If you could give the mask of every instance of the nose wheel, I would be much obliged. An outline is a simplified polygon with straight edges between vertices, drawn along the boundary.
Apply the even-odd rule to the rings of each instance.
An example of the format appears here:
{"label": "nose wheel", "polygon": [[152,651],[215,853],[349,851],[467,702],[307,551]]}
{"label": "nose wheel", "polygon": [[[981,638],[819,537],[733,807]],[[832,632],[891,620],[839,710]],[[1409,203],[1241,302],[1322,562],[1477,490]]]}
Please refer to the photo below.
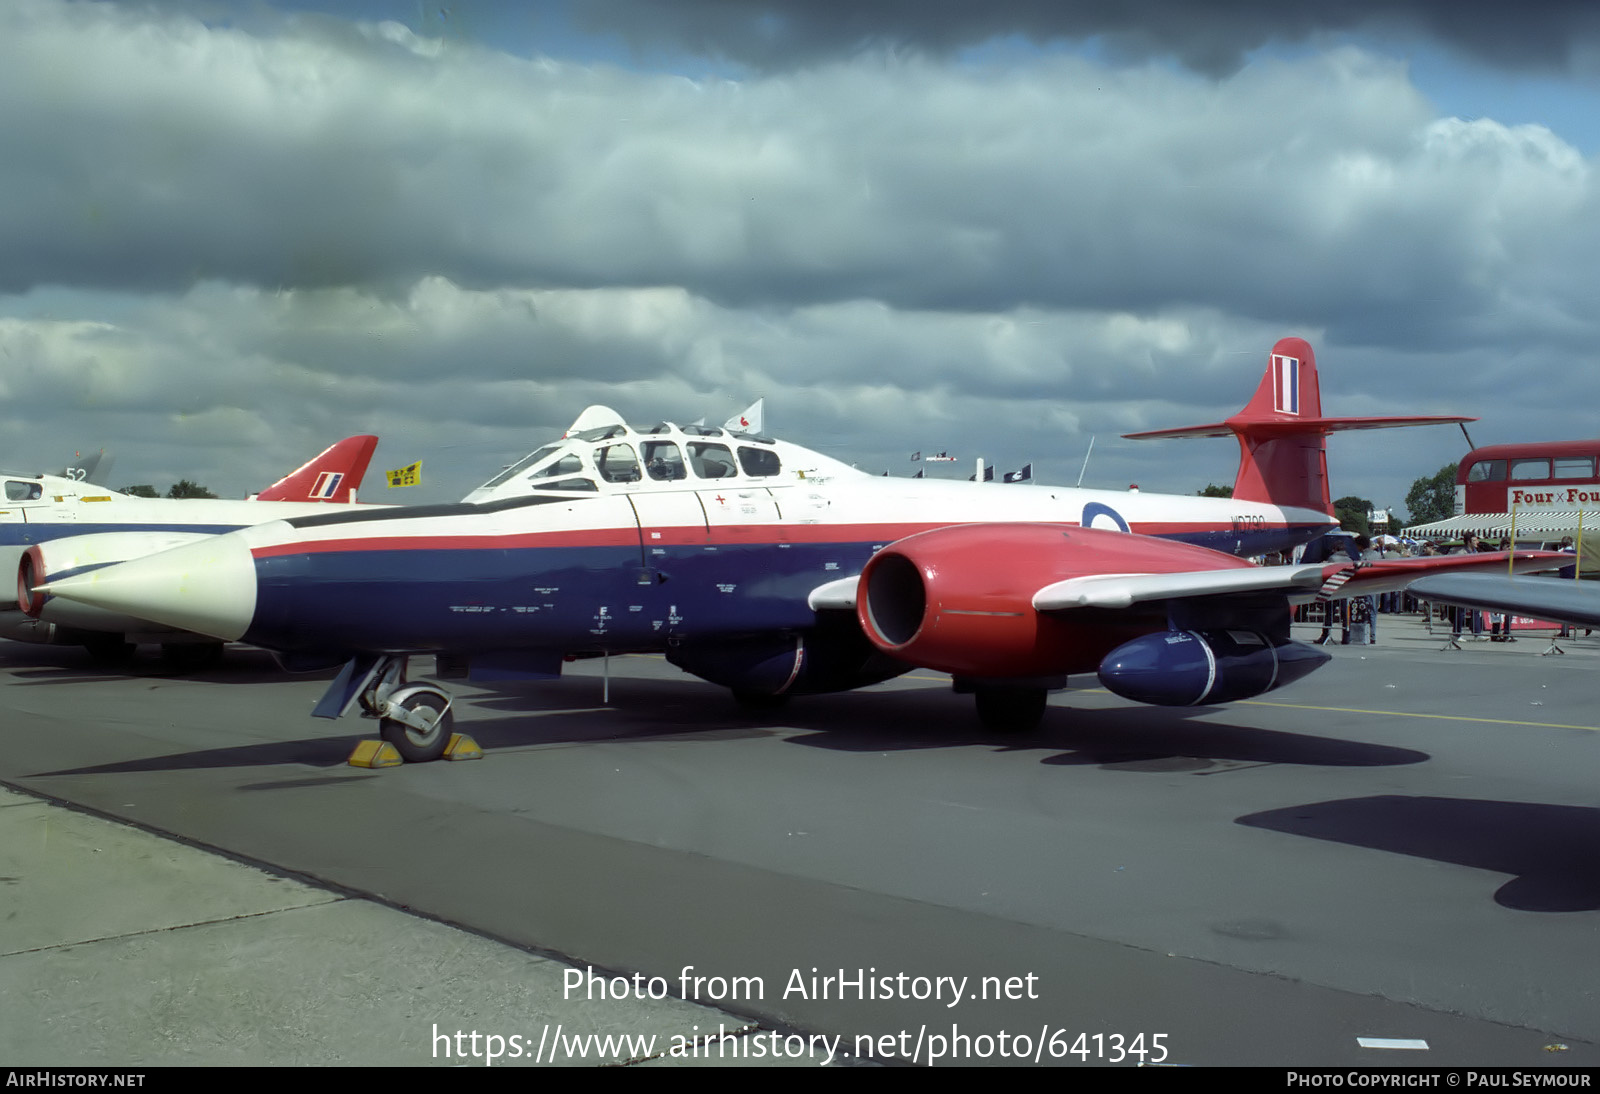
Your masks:
{"label": "nose wheel", "polygon": [[393,746],[407,762],[427,762],[439,759],[448,744],[453,730],[453,718],[448,702],[436,693],[418,692],[384,705],[394,717],[380,717],[380,733],[384,740]]}
{"label": "nose wheel", "polygon": [[313,712],[316,716],[337,718],[357,698],[364,716],[378,719],[380,735],[408,762],[427,762],[441,758],[449,744],[453,731],[452,696],[435,684],[406,682],[407,658],[403,655],[385,655],[350,661]]}

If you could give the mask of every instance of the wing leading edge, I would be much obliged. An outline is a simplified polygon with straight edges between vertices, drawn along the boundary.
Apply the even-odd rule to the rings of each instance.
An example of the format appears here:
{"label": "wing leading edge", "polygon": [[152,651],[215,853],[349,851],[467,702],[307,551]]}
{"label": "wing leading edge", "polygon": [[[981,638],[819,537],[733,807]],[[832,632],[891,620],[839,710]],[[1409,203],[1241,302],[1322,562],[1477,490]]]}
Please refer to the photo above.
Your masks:
{"label": "wing leading edge", "polygon": [[[1034,609],[1048,613],[1085,608],[1121,609],[1139,603],[1250,592],[1281,591],[1295,602],[1315,600],[1325,585],[1342,574],[1346,579],[1336,587],[1338,598],[1401,590],[1424,576],[1476,572],[1490,575],[1511,569],[1520,574],[1548,570],[1570,563],[1571,556],[1543,550],[1434,557],[1272,567],[1235,568],[1168,573],[1096,574],[1065,579],[1039,588],[1030,600]],[[807,602],[814,611],[855,610],[860,577],[852,576],[827,583],[812,590]]]}
{"label": "wing leading edge", "polygon": [[1422,599],[1460,604],[1493,611],[1506,611],[1538,618],[1574,623],[1588,627],[1600,626],[1600,590],[1573,581],[1544,578],[1518,578],[1497,574],[1447,574],[1422,578],[1409,585],[1410,592]]}

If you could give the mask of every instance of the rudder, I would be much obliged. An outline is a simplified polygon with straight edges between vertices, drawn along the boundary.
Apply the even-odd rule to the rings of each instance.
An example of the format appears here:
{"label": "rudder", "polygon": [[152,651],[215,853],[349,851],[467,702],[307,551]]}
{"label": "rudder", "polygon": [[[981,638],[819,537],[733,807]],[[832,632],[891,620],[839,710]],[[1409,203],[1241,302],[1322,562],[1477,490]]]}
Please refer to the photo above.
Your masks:
{"label": "rudder", "polygon": [[1221,423],[1127,434],[1128,439],[1235,436],[1240,444],[1240,461],[1232,496],[1237,499],[1332,514],[1325,448],[1325,435],[1336,431],[1461,423],[1477,419],[1457,416],[1323,417],[1321,410],[1319,378],[1313,348],[1304,339],[1286,336],[1273,345],[1263,377],[1252,398],[1240,412]]}

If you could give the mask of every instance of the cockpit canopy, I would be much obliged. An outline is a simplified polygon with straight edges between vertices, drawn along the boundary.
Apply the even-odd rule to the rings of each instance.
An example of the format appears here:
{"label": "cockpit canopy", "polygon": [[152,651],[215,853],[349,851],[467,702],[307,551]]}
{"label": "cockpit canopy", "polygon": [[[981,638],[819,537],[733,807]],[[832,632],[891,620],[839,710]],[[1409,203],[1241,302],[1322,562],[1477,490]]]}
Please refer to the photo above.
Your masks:
{"label": "cockpit canopy", "polygon": [[783,473],[783,463],[773,438],[701,425],[678,426],[664,421],[648,427],[629,426],[607,407],[589,407],[561,441],[544,446],[503,471],[466,497],[471,502],[530,490],[582,494],[680,482],[687,485],[728,480],[767,481]]}

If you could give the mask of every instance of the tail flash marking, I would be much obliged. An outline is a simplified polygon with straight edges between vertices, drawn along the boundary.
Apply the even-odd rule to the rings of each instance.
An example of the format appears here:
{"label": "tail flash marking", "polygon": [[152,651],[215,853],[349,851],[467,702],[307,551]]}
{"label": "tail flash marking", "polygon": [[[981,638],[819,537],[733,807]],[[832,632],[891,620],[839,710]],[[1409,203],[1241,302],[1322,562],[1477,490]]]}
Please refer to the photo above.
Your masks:
{"label": "tail flash marking", "polygon": [[310,492],[310,497],[314,499],[326,500],[335,496],[344,477],[344,473],[334,472],[321,472],[318,477],[315,484]]}
{"label": "tail flash marking", "polygon": [[1272,360],[1275,382],[1275,410],[1280,413],[1298,416],[1300,412],[1299,371],[1300,362],[1297,358],[1274,354]]}

